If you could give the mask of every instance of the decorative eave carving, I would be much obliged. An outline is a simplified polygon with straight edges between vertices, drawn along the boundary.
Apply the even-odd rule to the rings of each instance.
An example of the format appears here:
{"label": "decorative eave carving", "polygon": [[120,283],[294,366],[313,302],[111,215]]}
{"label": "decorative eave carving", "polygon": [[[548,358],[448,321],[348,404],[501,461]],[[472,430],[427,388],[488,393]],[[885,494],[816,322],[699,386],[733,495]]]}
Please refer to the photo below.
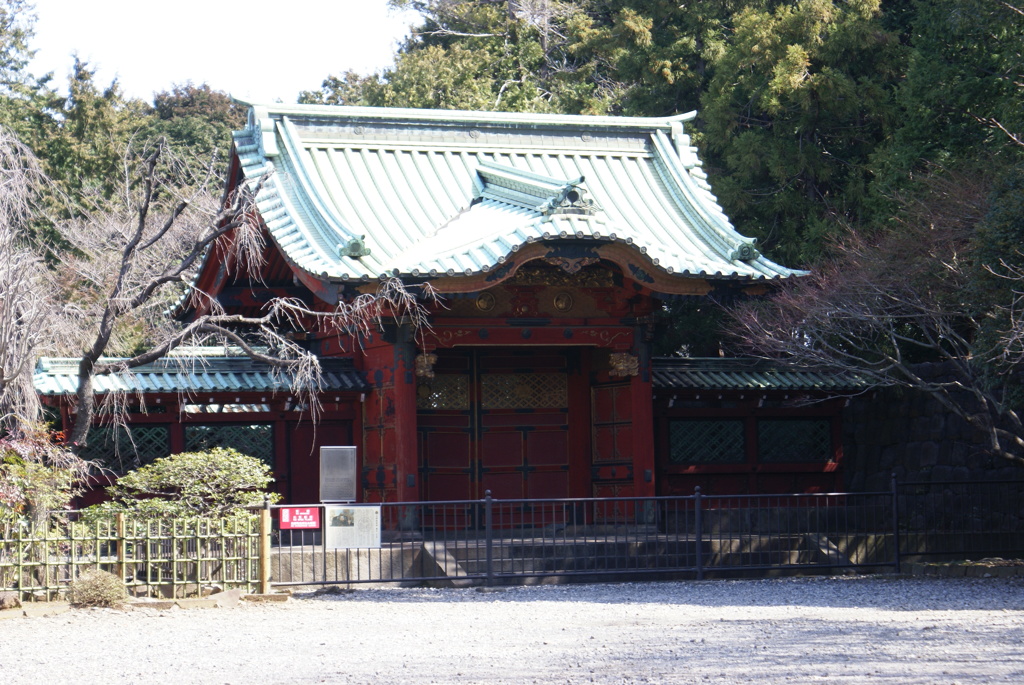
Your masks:
{"label": "decorative eave carving", "polygon": [[424,353],[416,356],[415,361],[415,376],[423,378],[435,378],[435,373],[433,368],[437,361],[437,355],[433,353]]}
{"label": "decorative eave carving", "polygon": [[610,363],[610,367],[609,375],[613,377],[627,377],[639,375],[639,360],[638,356],[625,352],[617,352],[611,354],[609,358]]}
{"label": "decorative eave carving", "polygon": [[506,283],[514,285],[536,285],[560,287],[584,287],[595,288],[615,286],[615,273],[605,268],[592,266],[601,260],[595,255],[591,256],[570,257],[564,256],[549,256],[542,258],[543,263],[560,268],[554,269],[536,263],[523,265]]}
{"label": "decorative eave carving", "polygon": [[[429,279],[430,283],[441,293],[462,293],[482,291],[504,282],[520,285],[531,284],[517,281],[518,274],[529,267],[531,261],[569,259],[597,257],[600,261],[608,261],[620,267],[625,274],[653,292],[693,296],[702,296],[711,292],[712,286],[707,275],[688,275],[666,273],[656,267],[646,255],[639,254],[634,246],[618,243],[597,243],[587,246],[586,253],[570,254],[566,250],[577,245],[568,244],[554,245],[536,242],[515,251],[513,256],[492,271],[467,276],[443,276]],[[375,284],[368,284],[360,287],[360,292],[374,292]],[[761,282],[749,284],[741,280],[736,285],[742,287],[758,286]],[[566,285],[570,284],[549,282],[550,285]],[[570,280],[575,275],[564,272]],[[590,268],[582,269],[580,273],[587,273]],[[572,281],[576,285],[583,285],[578,281]],[[593,287],[608,287],[603,284]]]}

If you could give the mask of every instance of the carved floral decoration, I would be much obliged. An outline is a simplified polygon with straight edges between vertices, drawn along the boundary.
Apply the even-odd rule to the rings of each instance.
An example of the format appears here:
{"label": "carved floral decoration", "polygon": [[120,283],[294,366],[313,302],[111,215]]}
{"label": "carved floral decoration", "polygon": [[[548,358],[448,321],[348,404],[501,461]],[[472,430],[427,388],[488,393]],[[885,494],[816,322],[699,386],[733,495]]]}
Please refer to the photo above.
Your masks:
{"label": "carved floral decoration", "polygon": [[432,353],[424,353],[416,356],[415,361],[415,373],[417,377],[428,378],[435,378],[433,366],[437,361],[437,355]]}
{"label": "carved floral decoration", "polygon": [[610,356],[610,370],[609,375],[615,377],[620,377],[637,376],[639,373],[639,358],[635,355],[628,353],[623,352],[619,353],[612,353]]}

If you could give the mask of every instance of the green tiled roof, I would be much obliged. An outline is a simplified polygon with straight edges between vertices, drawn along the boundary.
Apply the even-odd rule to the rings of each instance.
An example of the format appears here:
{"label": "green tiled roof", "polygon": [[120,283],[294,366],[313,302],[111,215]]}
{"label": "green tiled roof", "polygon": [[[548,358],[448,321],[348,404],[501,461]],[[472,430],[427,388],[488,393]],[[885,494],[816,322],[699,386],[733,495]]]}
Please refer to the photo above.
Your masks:
{"label": "green tiled roof", "polygon": [[251,184],[269,173],[256,202],[271,235],[293,266],[325,280],[363,280],[395,275],[416,277],[470,275],[494,270],[529,243],[567,240],[613,242],[630,245],[656,268],[674,275],[750,280],[783,278],[803,273],[777,265],[759,254],[751,240],[737,233],[717,203],[685,128],[695,113],[663,118],[604,117],[297,105],[253,106],[246,129],[235,134],[235,148],[243,173]]}
{"label": "green tiled roof", "polygon": [[652,378],[655,389],[718,390],[816,390],[842,392],[863,390],[867,385],[864,381],[853,375],[827,371],[798,370],[758,360],[727,358],[655,358],[652,365]]}
{"label": "green tiled roof", "polygon": [[[224,357],[197,355],[193,357],[167,357],[153,363],[135,368],[132,372],[96,376],[93,381],[95,392],[101,394],[119,391],[149,393],[263,392],[287,392],[290,388],[290,379],[286,374],[276,373],[272,367],[245,357]],[[54,396],[75,394],[77,387],[78,359],[42,358],[38,363],[34,377],[35,388],[42,395]],[[325,359],[321,361],[322,371],[322,392],[340,392],[363,391],[368,387],[362,375],[355,370],[350,359]]]}

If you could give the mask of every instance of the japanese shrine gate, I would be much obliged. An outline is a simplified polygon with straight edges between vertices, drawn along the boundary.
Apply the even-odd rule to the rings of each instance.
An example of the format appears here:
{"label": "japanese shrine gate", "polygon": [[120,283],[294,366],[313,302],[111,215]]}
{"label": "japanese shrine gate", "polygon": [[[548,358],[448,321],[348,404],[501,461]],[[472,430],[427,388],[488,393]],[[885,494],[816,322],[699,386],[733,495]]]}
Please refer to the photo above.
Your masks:
{"label": "japanese shrine gate", "polygon": [[[247,442],[273,465],[281,492],[291,502],[316,502],[317,451],[320,445],[354,444],[359,450],[361,501],[479,499],[487,489],[500,498],[647,496],[713,482],[738,492],[784,482],[809,490],[831,487],[840,461],[838,405],[825,403],[808,414],[791,404],[788,396],[840,389],[843,381],[824,377],[756,379],[736,370],[709,382],[696,361],[687,369],[652,357],[653,315],[671,298],[702,298],[717,290],[760,295],[772,281],[801,275],[766,259],[749,239],[737,234],[715,201],[685,129],[694,113],[655,119],[310,106],[252,107],[246,128],[235,135],[228,189],[261,183],[255,204],[268,238],[263,264],[255,274],[210,252],[194,286],[229,312],[256,313],[270,297],[293,296],[324,312],[394,277],[411,286],[429,283],[443,298],[430,308],[430,327],[416,332],[403,322],[384,321],[382,329],[356,341],[311,323],[288,333],[322,358],[333,374],[323,387],[324,421],[315,428],[281,383],[256,376],[267,370],[229,355],[150,387],[136,385],[160,372],[159,364],[98,386],[98,391],[141,390],[147,412],[132,415],[133,430],[150,437],[121,445],[138,462],[197,445]],[[36,383],[49,403],[66,407],[68,371],[55,361],[42,365]],[[759,441],[807,433],[818,436],[802,453],[785,456],[758,450]],[[196,297],[177,314],[186,321],[208,309],[210,302]],[[763,473],[790,474],[770,482]]]}

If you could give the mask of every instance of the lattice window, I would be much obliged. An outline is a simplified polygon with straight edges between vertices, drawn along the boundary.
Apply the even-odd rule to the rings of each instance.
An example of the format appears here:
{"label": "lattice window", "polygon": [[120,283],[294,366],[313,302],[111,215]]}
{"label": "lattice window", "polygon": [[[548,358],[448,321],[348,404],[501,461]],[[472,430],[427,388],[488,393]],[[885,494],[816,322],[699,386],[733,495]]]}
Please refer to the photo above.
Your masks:
{"label": "lattice window", "polygon": [[675,464],[709,464],[742,463],[746,460],[744,448],[744,422],[738,419],[687,419],[672,421],[670,425],[670,461]]}
{"label": "lattice window", "polygon": [[92,426],[89,433],[88,446],[81,455],[85,459],[96,462],[119,473],[125,472],[169,455],[170,451],[168,426],[162,425],[131,425],[127,430],[110,425]]}
{"label": "lattice window", "polygon": [[429,410],[469,410],[469,376],[438,374],[433,379],[421,378],[417,390],[417,408]]}
{"label": "lattice window", "polygon": [[206,450],[217,447],[233,448],[242,453],[257,458],[273,468],[274,459],[273,427],[269,424],[207,424],[203,425],[185,425],[185,449],[190,452]]}
{"label": "lattice window", "polygon": [[827,462],[832,456],[831,424],[829,420],[824,418],[802,418],[798,419],[762,419],[758,421],[758,461],[772,463],[814,463]]}
{"label": "lattice window", "polygon": [[484,374],[481,379],[482,405],[484,409],[566,408],[568,404],[568,387],[567,378],[564,373],[536,373],[532,374]]}

